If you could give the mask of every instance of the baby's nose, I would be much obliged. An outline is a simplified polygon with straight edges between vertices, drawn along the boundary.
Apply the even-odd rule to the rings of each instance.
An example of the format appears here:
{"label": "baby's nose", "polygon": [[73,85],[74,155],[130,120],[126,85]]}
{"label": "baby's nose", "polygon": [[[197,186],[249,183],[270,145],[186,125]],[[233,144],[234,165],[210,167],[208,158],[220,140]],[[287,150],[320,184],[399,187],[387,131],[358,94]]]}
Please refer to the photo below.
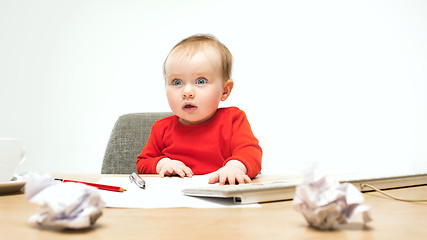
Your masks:
{"label": "baby's nose", "polygon": [[194,90],[190,87],[186,87],[183,91],[183,97],[186,98],[192,98],[196,95],[195,94]]}

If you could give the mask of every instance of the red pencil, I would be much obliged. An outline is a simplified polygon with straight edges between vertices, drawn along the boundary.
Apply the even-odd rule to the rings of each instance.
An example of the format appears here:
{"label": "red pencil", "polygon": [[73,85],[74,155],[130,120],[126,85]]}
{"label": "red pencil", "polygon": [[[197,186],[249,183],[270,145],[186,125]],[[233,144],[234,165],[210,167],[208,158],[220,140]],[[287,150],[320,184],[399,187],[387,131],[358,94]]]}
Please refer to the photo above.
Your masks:
{"label": "red pencil", "polygon": [[95,187],[102,190],[107,190],[109,191],[122,192],[127,190],[123,188],[122,187],[106,185],[93,183],[78,181],[72,180],[60,179],[56,179],[54,180],[59,180],[63,182],[67,182],[80,183]]}

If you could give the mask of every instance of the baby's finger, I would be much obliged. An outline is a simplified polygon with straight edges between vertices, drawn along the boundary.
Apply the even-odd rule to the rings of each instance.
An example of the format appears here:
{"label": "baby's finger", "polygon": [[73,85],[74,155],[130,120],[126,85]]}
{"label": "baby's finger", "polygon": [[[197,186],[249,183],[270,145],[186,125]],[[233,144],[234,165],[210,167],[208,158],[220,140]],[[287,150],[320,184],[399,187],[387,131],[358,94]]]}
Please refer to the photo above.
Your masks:
{"label": "baby's finger", "polygon": [[173,169],[170,167],[163,167],[159,173],[160,177],[170,176],[173,172]]}
{"label": "baby's finger", "polygon": [[225,184],[227,180],[227,176],[223,175],[219,175],[219,185],[225,185]]}
{"label": "baby's finger", "polygon": [[252,182],[251,178],[247,175],[244,175],[243,177],[246,183],[251,183]]}
{"label": "baby's finger", "polygon": [[185,167],[183,170],[188,177],[192,177],[193,176],[193,172],[192,171],[189,167]]}
{"label": "baby's finger", "polygon": [[164,176],[165,170],[163,169],[161,169],[159,173],[159,175],[162,179]]}
{"label": "baby's finger", "polygon": [[208,184],[213,184],[218,182],[219,180],[219,176],[217,172],[213,173],[211,177],[209,179]]}
{"label": "baby's finger", "polygon": [[230,174],[229,176],[228,174],[227,180],[228,178],[228,183],[231,185],[235,185],[236,176]]}
{"label": "baby's finger", "polygon": [[166,166],[162,168],[159,174],[161,176],[170,176],[174,174],[174,171],[173,167],[169,166]]}
{"label": "baby's finger", "polygon": [[236,178],[239,184],[241,184],[250,183],[251,181],[251,179],[246,175],[238,175],[240,176],[236,176]]}
{"label": "baby's finger", "polygon": [[186,174],[185,173],[182,169],[181,166],[175,166],[174,169],[175,174],[179,175],[181,177],[185,177]]}
{"label": "baby's finger", "polygon": [[244,184],[245,182],[244,177],[243,179],[243,175],[236,175],[236,179],[239,184]]}

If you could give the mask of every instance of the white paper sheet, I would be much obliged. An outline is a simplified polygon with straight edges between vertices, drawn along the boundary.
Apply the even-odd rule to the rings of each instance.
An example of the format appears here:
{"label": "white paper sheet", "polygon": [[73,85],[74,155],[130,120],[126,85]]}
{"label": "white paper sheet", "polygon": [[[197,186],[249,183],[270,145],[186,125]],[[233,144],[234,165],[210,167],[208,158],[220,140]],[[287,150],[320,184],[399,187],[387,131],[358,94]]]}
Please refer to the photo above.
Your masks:
{"label": "white paper sheet", "polygon": [[131,182],[128,177],[109,177],[101,178],[98,183],[108,185],[119,186],[128,190],[124,192],[100,191],[102,198],[106,203],[106,207],[125,208],[177,208],[181,207],[196,208],[212,208],[235,207],[260,207],[260,204],[255,204],[235,205],[232,199],[211,198],[207,198],[186,196],[182,194],[182,189],[190,187],[208,186],[209,175],[204,175],[200,176],[194,176],[191,178],[167,177],[163,178],[157,177],[143,177],[147,187],[144,189],[137,187],[135,183]]}

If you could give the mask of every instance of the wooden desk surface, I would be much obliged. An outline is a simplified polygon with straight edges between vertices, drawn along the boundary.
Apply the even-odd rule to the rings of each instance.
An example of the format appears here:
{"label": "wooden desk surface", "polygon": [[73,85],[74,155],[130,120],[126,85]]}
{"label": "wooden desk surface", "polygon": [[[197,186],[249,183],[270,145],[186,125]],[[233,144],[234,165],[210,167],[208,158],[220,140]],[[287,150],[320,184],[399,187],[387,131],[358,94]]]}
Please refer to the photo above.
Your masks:
{"label": "wooden desk surface", "polygon": [[[359,224],[351,224],[338,226],[336,230],[323,232],[308,227],[302,215],[292,209],[292,201],[264,203],[261,208],[249,208],[199,209],[185,208],[163,209],[123,209],[105,208],[102,216],[93,227],[87,230],[76,231],[68,230],[48,230],[30,226],[27,222],[28,217],[38,212],[38,206],[28,202],[23,194],[0,195],[0,227],[1,239],[77,239],[81,240],[88,239],[177,239],[242,239],[246,240],[255,239],[356,239],[427,239],[427,203],[412,203],[396,201],[374,192],[364,193],[367,206],[371,206],[373,221],[366,226]],[[421,186],[386,191],[389,193],[406,198],[420,198],[427,199],[427,186]],[[80,180],[96,181],[101,175],[77,175]],[[70,176],[60,175],[65,178]]]}

